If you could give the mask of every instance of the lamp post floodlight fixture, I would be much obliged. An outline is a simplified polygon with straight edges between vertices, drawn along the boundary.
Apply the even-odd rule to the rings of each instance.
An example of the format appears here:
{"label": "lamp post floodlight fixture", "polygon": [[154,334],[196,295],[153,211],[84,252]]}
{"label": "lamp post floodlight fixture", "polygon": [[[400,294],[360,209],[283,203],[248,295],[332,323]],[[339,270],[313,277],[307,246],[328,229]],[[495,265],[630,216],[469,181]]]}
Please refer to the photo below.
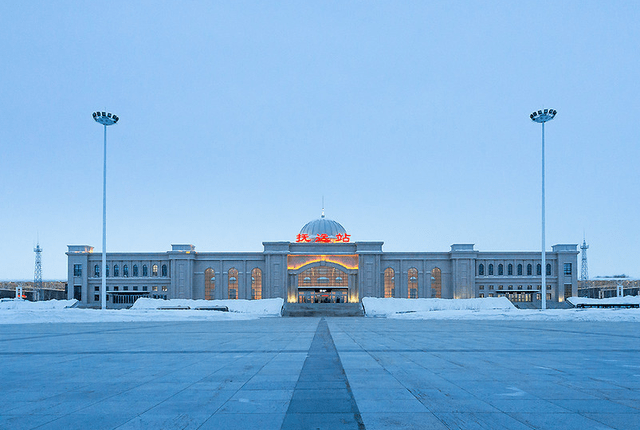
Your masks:
{"label": "lamp post floodlight fixture", "polygon": [[545,154],[544,131],[544,127],[545,123],[553,119],[558,111],[552,109],[545,109],[536,111],[530,114],[530,119],[534,122],[542,124],[542,207],[542,228],[541,277],[541,307],[544,311],[546,308],[546,260],[545,227]]}
{"label": "lamp post floodlight fixture", "polygon": [[102,249],[102,271],[101,275],[102,281],[100,295],[101,308],[102,310],[106,309],[106,169],[107,147],[107,126],[113,125],[117,123],[119,119],[117,115],[110,113],[101,111],[97,111],[92,114],[95,121],[104,126],[104,152],[103,175],[103,226]]}

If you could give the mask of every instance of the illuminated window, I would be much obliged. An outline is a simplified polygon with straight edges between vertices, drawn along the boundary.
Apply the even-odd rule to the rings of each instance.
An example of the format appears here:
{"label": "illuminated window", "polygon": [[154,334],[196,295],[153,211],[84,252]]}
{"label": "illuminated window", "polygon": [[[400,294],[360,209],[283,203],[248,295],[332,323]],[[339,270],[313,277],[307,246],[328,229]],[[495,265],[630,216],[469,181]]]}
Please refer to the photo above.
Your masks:
{"label": "illuminated window", "polygon": [[137,277],[139,276],[139,272],[138,267],[135,263],[133,266],[133,277]]}
{"label": "illuminated window", "polygon": [[[168,287],[166,286],[162,286],[162,290],[163,292],[167,292],[168,291]],[[166,300],[166,297],[165,298]]]}
{"label": "illuminated window", "polygon": [[163,277],[167,277],[167,265],[165,264],[163,264],[161,270],[161,276]]}
{"label": "illuminated window", "polygon": [[489,285],[489,290],[494,290],[494,286],[493,285]]}
{"label": "illuminated window", "polygon": [[211,268],[207,268],[204,273],[205,279],[205,299],[210,300],[214,299],[215,295],[215,271]]}
{"label": "illuminated window", "polygon": [[431,272],[431,287],[432,297],[437,298],[442,298],[441,279],[441,270],[436,267]]}
{"label": "illuminated window", "polygon": [[479,298],[484,298],[485,297],[484,293],[480,293],[479,296]]}
{"label": "illuminated window", "polygon": [[148,269],[147,265],[143,265],[142,270],[142,275],[143,277],[147,277],[148,275]]}
{"label": "illuminated window", "polygon": [[408,271],[408,293],[407,298],[418,298],[418,272],[416,268],[410,268]]}
{"label": "illuminated window", "polygon": [[384,298],[390,298],[394,297],[395,293],[395,272],[393,268],[387,268],[384,272]]}
{"label": "illuminated window", "polygon": [[504,274],[503,265],[504,264],[499,264],[498,267],[498,275],[501,276]]}
{"label": "illuminated window", "polygon": [[155,263],[152,267],[152,276],[158,276],[158,267]]}
{"label": "illuminated window", "polygon": [[533,265],[529,264],[527,266],[527,276],[532,276],[532,266]]}
{"label": "illuminated window", "polygon": [[494,266],[493,264],[489,264],[488,267],[488,275],[494,275]]}
{"label": "illuminated window", "polygon": [[129,272],[128,265],[124,265],[123,268],[123,275],[124,277],[128,277],[129,276]]}
{"label": "illuminated window", "polygon": [[114,277],[118,277],[119,275],[119,265],[115,264],[117,265],[114,265],[113,271],[113,275]]}
{"label": "illuminated window", "polygon": [[238,274],[238,270],[234,268],[230,268],[228,272],[229,279],[228,286],[228,299],[238,299],[238,279],[237,281]]}
{"label": "illuminated window", "polygon": [[480,264],[478,270],[479,277],[480,276],[484,276],[485,269],[484,264]]}
{"label": "illuminated window", "polygon": [[258,268],[254,268],[252,271],[252,299],[258,300],[262,299],[262,271]]}
{"label": "illuminated window", "polygon": [[536,274],[537,276],[541,276],[542,273],[541,264],[537,264],[536,269]]}
{"label": "illuminated window", "polygon": [[156,286],[152,286],[152,291],[158,291],[158,287]]}
{"label": "illuminated window", "polygon": [[508,264],[507,269],[507,274],[508,276],[512,276],[513,274],[513,264]]}
{"label": "illuminated window", "polygon": [[100,269],[99,265],[95,265],[94,268],[94,277],[99,277],[100,275]]}
{"label": "illuminated window", "polygon": [[517,269],[517,274],[518,276],[522,276],[523,274],[523,268],[522,264],[518,264]]}
{"label": "illuminated window", "polygon": [[479,288],[479,290],[484,290],[484,285],[480,285]]}

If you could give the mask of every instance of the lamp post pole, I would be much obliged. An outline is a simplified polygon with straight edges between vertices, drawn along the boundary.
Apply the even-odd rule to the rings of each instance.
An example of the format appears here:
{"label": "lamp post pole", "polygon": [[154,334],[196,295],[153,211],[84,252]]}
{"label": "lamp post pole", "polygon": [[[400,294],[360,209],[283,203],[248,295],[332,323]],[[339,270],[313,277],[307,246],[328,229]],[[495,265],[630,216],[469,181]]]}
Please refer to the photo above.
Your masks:
{"label": "lamp post pole", "polygon": [[542,124],[542,202],[541,206],[542,212],[542,229],[541,276],[541,309],[546,310],[546,255],[545,232],[545,154],[544,131],[545,122],[552,120],[558,111],[551,109],[545,109],[534,112],[530,115],[530,119],[535,122]]}
{"label": "lamp post pole", "polygon": [[110,113],[102,112],[94,112],[93,115],[94,120],[104,126],[104,151],[103,174],[103,217],[102,252],[101,278],[102,280],[100,300],[102,310],[106,309],[106,179],[107,139],[107,126],[118,123],[119,117]]}

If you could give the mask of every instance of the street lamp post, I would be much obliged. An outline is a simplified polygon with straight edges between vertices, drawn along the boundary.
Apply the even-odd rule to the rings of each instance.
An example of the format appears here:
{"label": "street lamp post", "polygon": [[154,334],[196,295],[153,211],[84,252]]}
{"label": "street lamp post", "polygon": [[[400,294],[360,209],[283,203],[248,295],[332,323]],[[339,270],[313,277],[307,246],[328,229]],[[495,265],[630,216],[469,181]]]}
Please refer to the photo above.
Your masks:
{"label": "street lamp post", "polygon": [[118,123],[119,117],[110,113],[104,112],[94,112],[93,115],[94,120],[104,126],[104,153],[103,176],[103,225],[102,248],[102,271],[101,276],[102,280],[101,293],[101,308],[102,310],[106,309],[106,169],[107,147],[107,126],[108,126]]}
{"label": "street lamp post", "polygon": [[544,132],[544,128],[545,122],[552,120],[556,116],[557,111],[553,109],[545,109],[534,112],[530,115],[530,119],[535,122],[542,124],[542,252],[541,275],[541,308],[546,310],[546,261],[545,228],[545,155]]}

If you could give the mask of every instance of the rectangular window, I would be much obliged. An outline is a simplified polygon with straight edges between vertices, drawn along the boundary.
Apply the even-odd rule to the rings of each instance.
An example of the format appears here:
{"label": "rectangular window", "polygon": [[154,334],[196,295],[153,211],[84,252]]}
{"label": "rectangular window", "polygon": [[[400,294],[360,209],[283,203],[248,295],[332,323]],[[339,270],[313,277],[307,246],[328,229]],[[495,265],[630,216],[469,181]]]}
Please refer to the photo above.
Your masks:
{"label": "rectangular window", "polygon": [[564,275],[567,276],[571,276],[572,274],[572,263],[564,263]]}
{"label": "rectangular window", "polygon": [[566,299],[572,296],[572,284],[564,284],[564,298]]}
{"label": "rectangular window", "polygon": [[99,292],[100,291],[100,287],[99,286],[95,286],[94,289],[95,292]]}
{"label": "rectangular window", "polygon": [[480,293],[479,296],[480,298],[484,298],[484,293]]}
{"label": "rectangular window", "polygon": [[141,287],[143,288],[143,291],[148,291],[148,287],[146,286]]}
{"label": "rectangular window", "polygon": [[113,289],[113,291],[119,291],[119,287],[118,286],[114,286]]}
{"label": "rectangular window", "polygon": [[494,297],[494,294],[493,293],[489,293],[488,297],[489,296],[490,297]]}
{"label": "rectangular window", "polygon": [[136,291],[138,291],[138,286],[133,286],[133,290]]}
{"label": "rectangular window", "polygon": [[162,291],[164,291],[164,292],[168,291],[168,287],[166,286],[162,286]]}
{"label": "rectangular window", "polygon": [[94,295],[94,301],[98,302],[99,300],[100,302],[100,296],[98,295]]}
{"label": "rectangular window", "polygon": [[152,289],[152,291],[158,291],[158,287],[157,286],[153,286]]}
{"label": "rectangular window", "polygon": [[480,285],[479,288],[479,290],[484,290],[484,285]]}
{"label": "rectangular window", "polygon": [[128,286],[123,286],[123,291],[128,291]]}
{"label": "rectangular window", "polygon": [[493,285],[489,285],[489,290],[494,290],[494,286]]}
{"label": "rectangular window", "polygon": [[79,277],[82,276],[82,265],[80,264],[74,264],[74,275],[75,277]]}

